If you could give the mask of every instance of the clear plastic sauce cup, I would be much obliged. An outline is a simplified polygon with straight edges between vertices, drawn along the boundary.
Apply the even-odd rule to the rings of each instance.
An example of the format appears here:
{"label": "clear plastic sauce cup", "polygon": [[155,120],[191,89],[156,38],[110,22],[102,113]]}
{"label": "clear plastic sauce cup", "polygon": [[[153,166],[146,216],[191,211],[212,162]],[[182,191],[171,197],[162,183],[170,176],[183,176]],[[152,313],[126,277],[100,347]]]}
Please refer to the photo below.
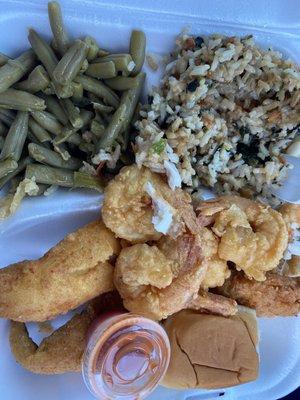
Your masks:
{"label": "clear plastic sauce cup", "polygon": [[168,337],[162,326],[151,320],[135,314],[116,312],[103,315],[94,322],[89,332],[86,351],[83,359],[82,370],[85,383],[92,394],[98,399],[143,399],[153,391],[165,374],[170,360],[170,345]]}

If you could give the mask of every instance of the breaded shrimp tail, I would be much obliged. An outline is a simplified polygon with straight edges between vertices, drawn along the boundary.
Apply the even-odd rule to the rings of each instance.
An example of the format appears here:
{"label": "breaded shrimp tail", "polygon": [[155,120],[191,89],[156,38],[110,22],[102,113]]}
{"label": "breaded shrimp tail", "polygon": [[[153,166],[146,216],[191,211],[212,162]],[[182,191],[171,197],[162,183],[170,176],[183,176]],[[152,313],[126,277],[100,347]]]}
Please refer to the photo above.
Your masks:
{"label": "breaded shrimp tail", "polygon": [[258,316],[264,316],[268,317],[279,316],[288,316],[297,315],[300,311],[300,278],[290,278],[271,273],[267,274],[265,281],[261,282],[247,279],[244,274],[235,272],[225,282],[223,286],[213,290],[218,293],[236,300],[239,304],[247,306],[251,308],[255,308]]}
{"label": "breaded shrimp tail", "polygon": [[119,244],[112,232],[107,229],[101,221],[95,221],[69,235],[40,259],[33,261],[24,261],[0,270],[0,317],[6,318],[17,321],[43,321],[51,319],[72,309],[101,294],[113,290],[113,268],[107,261],[119,252]]}

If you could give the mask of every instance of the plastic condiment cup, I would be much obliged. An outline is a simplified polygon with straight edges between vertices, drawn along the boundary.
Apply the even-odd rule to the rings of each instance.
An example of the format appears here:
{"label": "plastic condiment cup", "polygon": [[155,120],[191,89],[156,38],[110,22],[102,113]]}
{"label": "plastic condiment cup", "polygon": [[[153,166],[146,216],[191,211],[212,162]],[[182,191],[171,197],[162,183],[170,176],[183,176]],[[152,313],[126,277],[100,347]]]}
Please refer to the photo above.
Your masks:
{"label": "plastic condiment cup", "polygon": [[143,399],[151,393],[159,383],[167,370],[170,358],[170,345],[168,337],[162,326],[151,320],[135,314],[115,312],[103,315],[93,323],[89,332],[86,350],[84,356],[82,366],[83,377],[87,387],[96,398],[103,399],[120,399],[124,400]]}

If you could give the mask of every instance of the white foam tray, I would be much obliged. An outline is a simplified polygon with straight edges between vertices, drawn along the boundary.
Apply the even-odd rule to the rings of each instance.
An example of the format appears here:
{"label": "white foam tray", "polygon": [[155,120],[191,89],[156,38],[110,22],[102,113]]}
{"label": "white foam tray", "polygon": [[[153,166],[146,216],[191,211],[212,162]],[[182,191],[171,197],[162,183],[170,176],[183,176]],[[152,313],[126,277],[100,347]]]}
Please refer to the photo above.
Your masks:
{"label": "white foam tray", "polygon": [[[300,63],[300,2],[296,0],[284,1],[267,0],[263,1],[214,0],[167,0],[163,1],[121,0],[100,1],[96,0],[61,1],[66,24],[73,37],[89,34],[97,38],[102,46],[117,50],[126,51],[131,28],[141,28],[147,33],[148,51],[162,54],[172,49],[174,37],[183,27],[190,26],[191,31],[201,35],[216,32],[221,32],[231,35],[239,35],[253,33],[260,44],[267,47],[272,46]],[[82,191],[74,191],[60,190],[51,197],[32,198],[25,201],[14,217],[0,224],[0,267],[27,258],[37,258],[69,232],[98,216],[100,207],[100,196]],[[300,386],[300,327],[299,318],[289,318],[259,319],[259,325],[261,334],[260,353],[261,361],[259,378],[254,382],[237,387],[224,390],[224,399],[255,400],[276,400]],[[42,376],[31,374],[16,364],[10,352],[8,341],[8,322],[0,319],[0,398],[8,400],[68,400],[92,400],[91,396],[84,387],[80,374],[66,374],[62,376]],[[50,33],[46,12],[46,1],[34,0],[16,0],[6,1],[0,0],[0,51],[14,56],[27,47],[26,29],[32,26],[48,37]],[[175,391],[159,388],[150,396],[151,400],[167,399],[182,400],[194,400],[218,398],[220,391]],[[148,87],[159,78],[150,72],[147,79]]]}

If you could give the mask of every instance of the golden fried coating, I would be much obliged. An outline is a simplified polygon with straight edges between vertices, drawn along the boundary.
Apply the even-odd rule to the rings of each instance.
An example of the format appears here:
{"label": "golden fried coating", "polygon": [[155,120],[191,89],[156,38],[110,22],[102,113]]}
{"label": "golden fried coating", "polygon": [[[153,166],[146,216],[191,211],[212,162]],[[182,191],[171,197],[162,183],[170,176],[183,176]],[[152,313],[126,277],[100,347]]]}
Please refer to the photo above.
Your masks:
{"label": "golden fried coating", "polygon": [[128,310],[156,320],[160,320],[184,308],[197,293],[206,270],[206,262],[202,257],[201,249],[198,245],[196,235],[185,234],[176,239],[169,238],[169,243],[173,241],[170,245],[174,250],[172,257],[168,258],[168,255],[163,253],[164,246],[160,249],[156,246],[150,246],[146,244],[137,244],[127,248],[122,249],[120,254],[116,262],[114,278],[115,285],[124,301],[124,305]]}
{"label": "golden fried coating", "polygon": [[38,260],[21,262],[0,270],[0,317],[7,318],[17,321],[44,321],[75,308],[100,294],[113,289],[113,267],[106,261],[119,252],[119,244],[115,237],[104,225],[100,220],[91,223],[69,235],[42,257]]}
{"label": "golden fried coating", "polygon": [[288,233],[285,221],[280,213],[260,203],[252,201],[248,199],[237,196],[225,196],[212,201],[203,202],[198,209],[203,216],[214,216],[214,222],[212,228],[213,232],[220,238],[220,242],[218,250],[219,257],[224,260],[234,262],[237,270],[243,270],[249,278],[253,278],[259,281],[264,281],[266,271],[276,268],[286,249],[288,244]]}
{"label": "golden fried coating", "polygon": [[294,223],[300,225],[300,205],[296,204],[292,204],[286,203],[280,207],[279,211],[282,215],[284,219],[287,224],[292,224]]}
{"label": "golden fried coating", "polygon": [[88,331],[94,319],[100,314],[104,312],[118,310],[122,310],[122,300],[117,292],[113,291],[102,295],[92,300],[81,314],[77,314],[69,321],[46,338],[45,338],[38,347],[29,336],[25,324],[13,321],[11,322],[10,339],[11,349],[17,362],[32,372],[42,374],[60,374],[68,372],[77,372],[81,371],[81,361],[85,350]]}
{"label": "golden fried coating", "polygon": [[297,315],[300,311],[300,278],[290,278],[271,273],[267,274],[265,282],[257,282],[246,278],[243,273],[234,272],[222,287],[214,289],[215,292],[234,299],[240,304],[251,308],[255,308],[258,316],[264,316],[268,317],[279,316],[288,316]]}
{"label": "golden fried coating", "polygon": [[224,316],[228,316],[235,315],[238,310],[236,301],[232,299],[226,298],[225,296],[219,295],[201,290],[200,290],[197,297],[193,298],[188,304],[186,308],[191,310],[195,310],[211,314],[215,314]]}
{"label": "golden fried coating", "polygon": [[70,321],[43,340],[38,347],[29,336],[25,323],[13,321],[11,322],[10,341],[11,349],[16,360],[20,364],[25,368],[32,372],[42,374],[60,374],[68,372],[79,372],[81,369],[81,364],[82,356],[84,352],[86,344],[86,335],[89,327],[92,322],[92,317],[86,312],[74,316]]}
{"label": "golden fried coating", "polygon": [[196,233],[198,226],[196,216],[192,208],[190,196],[181,189],[171,190],[161,175],[155,173],[144,167],[140,168],[135,165],[124,167],[121,171],[106,187],[102,212],[103,220],[107,227],[114,232],[116,236],[127,240],[134,243],[138,243],[153,240],[157,240],[163,235],[155,229],[153,222],[154,211],[153,202],[145,186],[150,183],[158,197],[166,204],[172,214],[172,224],[170,229],[172,236],[177,236],[184,232],[186,225],[191,232]]}
{"label": "golden fried coating", "polygon": [[226,261],[222,260],[217,255],[210,260],[209,260],[207,268],[207,271],[201,284],[201,288],[206,289],[214,288],[223,285],[225,281],[230,275],[230,271],[227,265]]}

